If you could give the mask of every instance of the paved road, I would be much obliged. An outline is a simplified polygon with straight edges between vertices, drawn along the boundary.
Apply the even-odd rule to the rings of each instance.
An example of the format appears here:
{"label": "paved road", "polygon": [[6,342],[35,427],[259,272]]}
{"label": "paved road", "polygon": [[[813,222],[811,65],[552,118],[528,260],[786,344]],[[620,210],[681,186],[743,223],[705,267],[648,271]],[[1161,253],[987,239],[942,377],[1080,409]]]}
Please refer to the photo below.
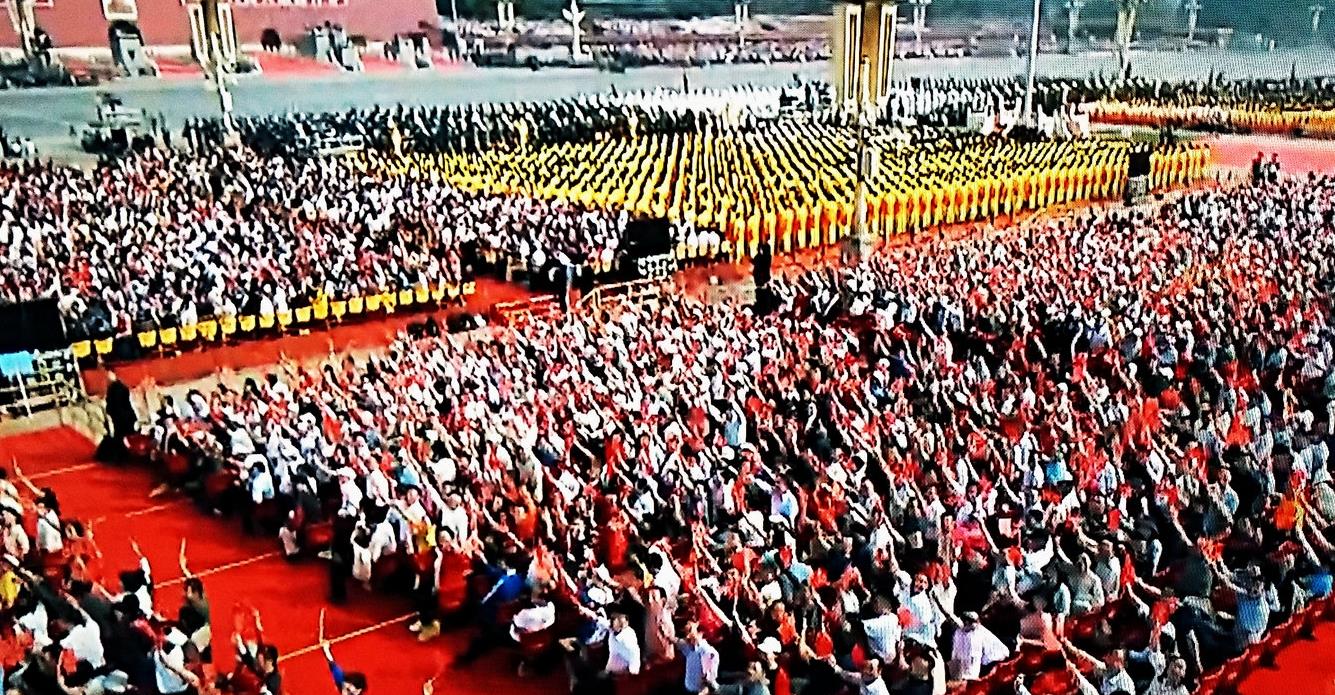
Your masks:
{"label": "paved road", "polygon": [[[781,84],[798,75],[827,78],[828,64],[811,64],[720,66],[685,70],[670,68],[644,68],[617,75],[586,69],[553,69],[536,72],[520,69],[459,69],[449,72],[378,75],[334,75],[316,78],[242,78],[236,88],[236,106],[239,113],[271,113],[291,110],[316,111],[380,104],[444,104],[552,99],[616,88],[622,91],[681,85],[684,74],[693,87],[722,87],[740,83]],[[71,126],[93,119],[95,92],[110,91],[122,95],[128,105],[165,115],[169,123],[177,125],[185,118],[218,112],[216,98],[204,82],[126,81],[101,89],[73,88],[0,92],[0,125],[11,133],[50,142],[65,136]],[[1231,77],[1252,76],[1287,77],[1295,67],[1299,75],[1335,75],[1335,52],[1282,51],[1273,53],[1146,53],[1135,56],[1135,73],[1169,79],[1222,73]],[[949,75],[988,77],[1019,75],[1024,69],[1024,60],[1008,58],[901,60],[896,67],[896,76]],[[1116,57],[1106,54],[1077,56],[1042,55],[1038,66],[1042,75],[1077,76],[1116,71]]]}

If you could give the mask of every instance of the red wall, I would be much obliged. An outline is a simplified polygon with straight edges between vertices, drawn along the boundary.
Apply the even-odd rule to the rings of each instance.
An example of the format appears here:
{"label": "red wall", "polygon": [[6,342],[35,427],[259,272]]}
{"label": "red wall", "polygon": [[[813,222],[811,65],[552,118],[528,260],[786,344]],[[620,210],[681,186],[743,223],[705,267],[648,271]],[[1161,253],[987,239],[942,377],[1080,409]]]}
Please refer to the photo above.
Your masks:
{"label": "red wall", "polygon": [[[416,31],[420,20],[436,27],[437,21],[434,0],[343,0],[341,4],[329,6],[251,6],[233,3],[233,9],[239,41],[243,44],[258,43],[263,29],[276,28],[287,43],[299,42],[308,28],[327,21],[342,25],[352,35],[364,35],[372,40],[387,39],[395,34]],[[51,35],[56,47],[107,46],[107,27],[100,0],[50,0],[52,7],[38,7],[35,11],[37,22]],[[148,45],[189,45],[189,28],[186,12],[180,0],[138,0],[139,26]],[[0,9],[0,45],[12,47],[18,45],[5,9]]]}

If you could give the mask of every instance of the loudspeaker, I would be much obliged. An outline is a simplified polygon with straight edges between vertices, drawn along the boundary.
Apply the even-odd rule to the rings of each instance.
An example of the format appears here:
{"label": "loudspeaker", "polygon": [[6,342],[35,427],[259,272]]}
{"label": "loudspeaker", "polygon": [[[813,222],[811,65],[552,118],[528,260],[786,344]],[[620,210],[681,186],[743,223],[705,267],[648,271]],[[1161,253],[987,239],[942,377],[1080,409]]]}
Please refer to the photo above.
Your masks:
{"label": "loudspeaker", "polygon": [[673,253],[673,243],[670,224],[666,218],[647,218],[630,221],[627,225],[625,237],[625,252],[632,259],[637,259]]}
{"label": "loudspeaker", "polygon": [[459,333],[471,331],[486,326],[486,319],[481,315],[464,312],[459,314],[451,316],[446,320],[446,327],[449,333]]}
{"label": "loudspeaker", "polygon": [[1145,201],[1149,193],[1149,181],[1147,175],[1142,175],[1133,177],[1128,180],[1124,194],[1124,204],[1129,206],[1139,204]]}
{"label": "loudspeaker", "polygon": [[0,306],[0,354],[19,352],[63,349],[69,346],[63,319],[56,299],[50,298]]}
{"label": "loudspeaker", "polygon": [[1133,151],[1130,155],[1128,173],[1129,177],[1147,176],[1151,173],[1150,154],[1148,151]]}

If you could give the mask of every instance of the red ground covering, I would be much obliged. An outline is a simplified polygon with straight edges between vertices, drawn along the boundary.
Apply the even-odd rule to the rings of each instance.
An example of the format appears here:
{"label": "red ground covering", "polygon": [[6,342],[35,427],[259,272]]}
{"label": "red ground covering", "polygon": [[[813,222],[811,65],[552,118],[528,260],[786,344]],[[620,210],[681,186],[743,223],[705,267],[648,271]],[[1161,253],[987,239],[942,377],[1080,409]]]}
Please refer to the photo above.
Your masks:
{"label": "red ground covering", "polygon": [[309,57],[297,55],[284,55],[263,51],[252,55],[259,65],[263,74],[268,76],[285,77],[301,77],[339,72],[339,68],[331,63]]}
{"label": "red ground covering", "polygon": [[200,65],[187,57],[155,56],[154,59],[159,69],[159,77],[164,79],[177,80],[204,79],[204,74]]}
{"label": "red ground covering", "polygon": [[1268,160],[1272,153],[1278,154],[1285,170],[1299,172],[1313,171],[1324,172],[1335,172],[1335,142],[1322,140],[1296,140],[1288,138],[1252,136],[1227,136],[1210,140],[1213,162],[1218,167],[1248,168],[1258,152],[1263,152]]}
{"label": "red ground covering", "polygon": [[[15,458],[36,484],[56,490],[66,517],[93,520],[96,538],[106,557],[107,574],[135,565],[128,539],[134,537],[152,563],[157,585],[156,608],[164,614],[173,614],[181,601],[181,576],[176,559],[181,538],[187,538],[191,570],[204,579],[213,610],[215,651],[220,668],[229,668],[233,653],[230,644],[233,607],[243,601],[261,610],[268,638],[280,648],[286,693],[290,695],[327,695],[334,691],[316,641],[319,609],[326,604],[327,576],[323,562],[315,559],[292,565],[279,557],[276,539],[244,536],[235,519],[214,519],[181,497],[148,498],[155,481],[145,470],[108,467],[91,461],[93,446],[74,430],[60,428],[0,439],[0,462]],[[411,607],[403,600],[366,594],[353,588],[347,606],[329,608],[325,630],[344,669],[367,672],[374,695],[414,695],[425,680],[439,674],[437,693],[463,693],[550,692],[561,690],[557,676],[522,682],[514,676],[505,653],[494,653],[463,671],[446,667],[466,644],[467,629],[454,630],[430,645],[419,645],[404,626]]]}
{"label": "red ground covering", "polygon": [[403,64],[397,61],[386,59],[383,54],[373,51],[367,51],[362,57],[364,72],[371,74],[394,73],[406,70]]}

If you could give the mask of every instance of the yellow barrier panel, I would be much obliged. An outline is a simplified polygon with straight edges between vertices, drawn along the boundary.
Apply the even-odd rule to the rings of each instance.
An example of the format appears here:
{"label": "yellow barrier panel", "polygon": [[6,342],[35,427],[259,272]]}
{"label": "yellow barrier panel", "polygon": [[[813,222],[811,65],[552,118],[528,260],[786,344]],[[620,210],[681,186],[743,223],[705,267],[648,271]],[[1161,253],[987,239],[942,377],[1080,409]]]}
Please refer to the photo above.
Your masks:
{"label": "yellow barrier panel", "polygon": [[228,336],[237,332],[238,328],[238,323],[236,317],[231,315],[224,315],[219,320],[219,325],[223,336]]}
{"label": "yellow barrier panel", "polygon": [[460,292],[459,286],[454,284],[447,285],[446,292],[447,296],[452,300],[458,297]]}
{"label": "yellow barrier panel", "polygon": [[415,296],[412,290],[405,289],[398,292],[398,305],[403,306],[411,306],[415,301]]}
{"label": "yellow barrier panel", "polygon": [[420,304],[425,303],[430,299],[430,293],[428,289],[425,285],[419,285],[414,288],[413,292],[415,301]]}
{"label": "yellow barrier panel", "polygon": [[446,295],[446,286],[442,284],[431,289],[431,299],[436,302],[439,303],[443,301]]}
{"label": "yellow barrier panel", "polygon": [[82,359],[88,357],[92,351],[92,346],[91,342],[87,340],[79,341],[71,345],[71,351],[76,359]]}
{"label": "yellow barrier panel", "polygon": [[251,332],[255,330],[257,320],[255,316],[251,315],[245,315],[239,317],[238,321],[241,332]]}
{"label": "yellow barrier panel", "polygon": [[139,333],[138,334],[138,340],[141,348],[150,349],[156,347],[158,340],[158,335],[157,331],[144,331]]}
{"label": "yellow barrier panel", "polygon": [[476,282],[470,281],[464,285],[463,290],[463,294],[466,296],[470,296],[476,293]]}
{"label": "yellow barrier panel", "polygon": [[349,308],[346,301],[332,301],[330,305],[333,314],[336,319],[341,320]]}
{"label": "yellow barrier panel", "polygon": [[162,345],[172,345],[177,342],[178,332],[176,328],[172,327],[173,328],[164,328],[159,330],[159,338]]}
{"label": "yellow barrier panel", "polygon": [[275,323],[275,315],[271,313],[261,314],[258,318],[258,324],[261,329],[270,329],[274,327]]}
{"label": "yellow barrier panel", "polygon": [[207,320],[199,323],[198,326],[199,333],[204,340],[213,341],[218,337],[218,323],[214,320]]}
{"label": "yellow barrier panel", "polygon": [[191,342],[197,339],[198,335],[198,324],[192,324],[179,327],[181,342]]}
{"label": "yellow barrier panel", "polygon": [[364,297],[365,307],[368,312],[377,312],[381,307],[382,296],[378,294],[374,294],[372,295],[368,295]]}
{"label": "yellow barrier panel", "polygon": [[293,323],[293,313],[290,311],[282,311],[275,314],[280,327],[286,328]]}
{"label": "yellow barrier panel", "polygon": [[312,307],[307,306],[298,308],[295,311],[295,317],[296,323],[301,324],[309,322],[312,317]]}
{"label": "yellow barrier panel", "polygon": [[362,313],[365,308],[365,300],[361,297],[353,297],[347,301],[347,305],[348,313],[354,315]]}
{"label": "yellow barrier panel", "polygon": [[113,344],[113,339],[109,338],[95,340],[94,346],[98,355],[105,355],[111,352]]}

